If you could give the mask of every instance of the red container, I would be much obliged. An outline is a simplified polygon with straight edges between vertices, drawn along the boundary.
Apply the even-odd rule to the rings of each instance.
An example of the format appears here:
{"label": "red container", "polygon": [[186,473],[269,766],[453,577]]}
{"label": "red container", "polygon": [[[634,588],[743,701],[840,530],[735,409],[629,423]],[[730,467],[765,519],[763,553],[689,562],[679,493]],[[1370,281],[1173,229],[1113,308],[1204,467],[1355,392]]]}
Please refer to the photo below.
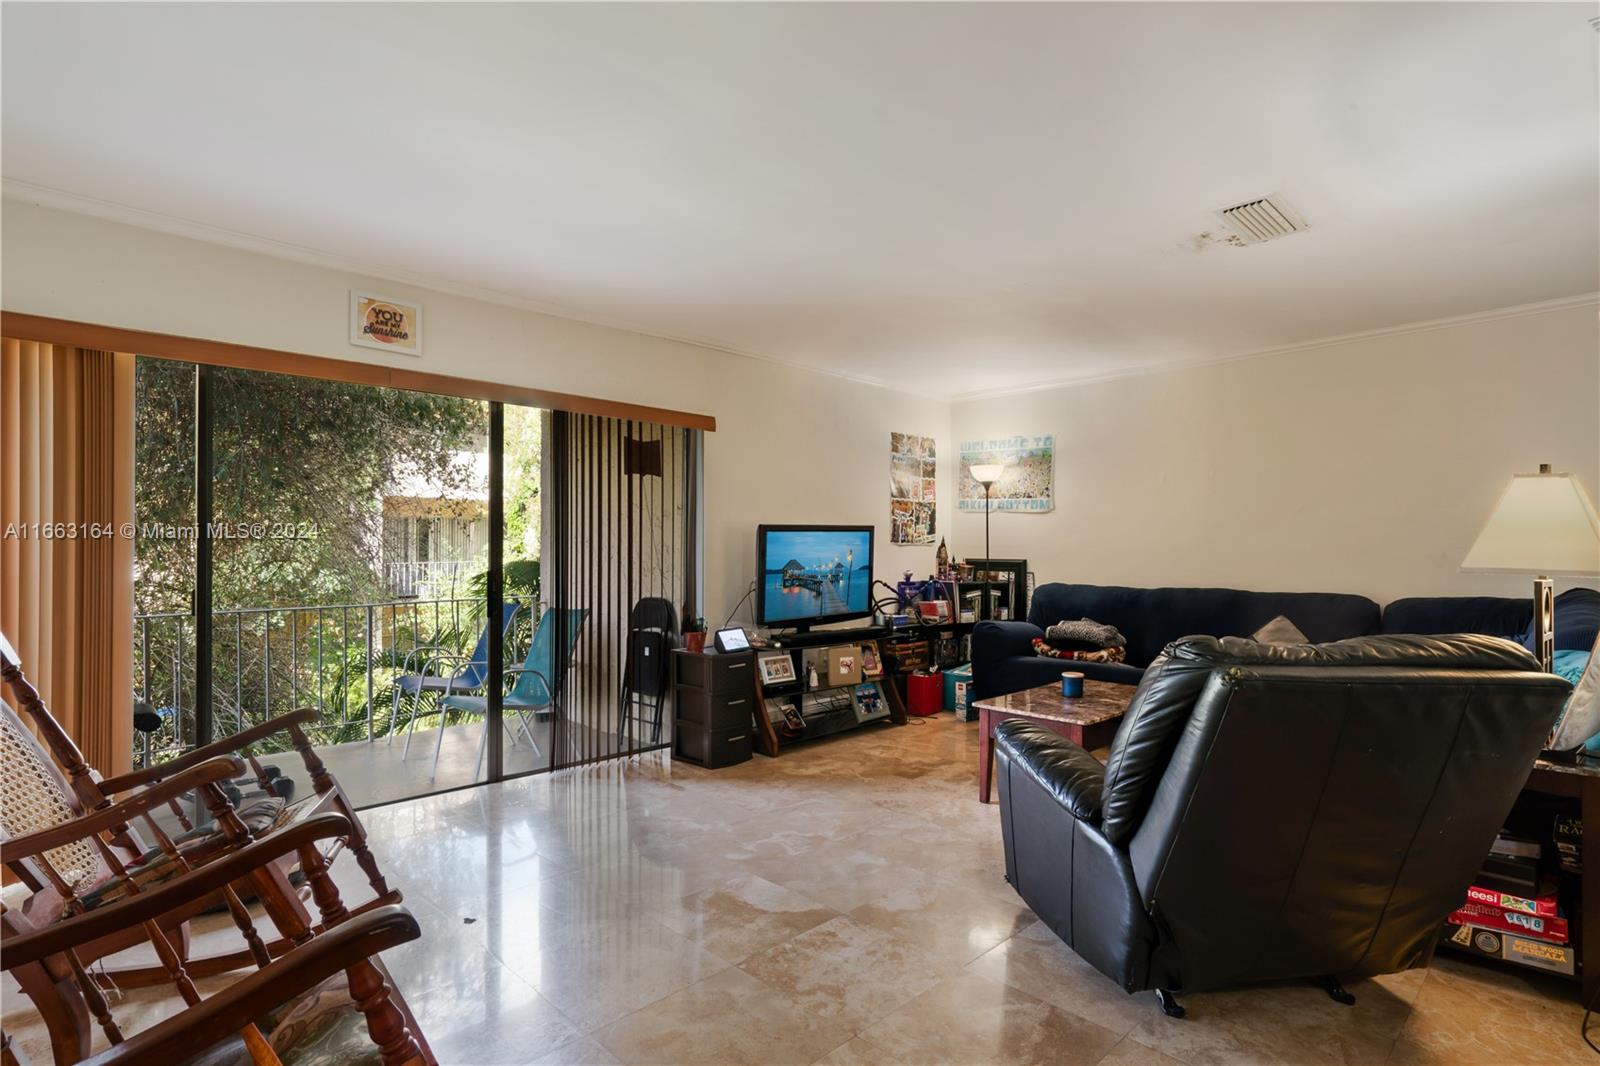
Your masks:
{"label": "red container", "polygon": [[907,676],[907,712],[912,715],[921,716],[931,716],[938,713],[942,708],[943,698],[943,678],[940,672],[925,674],[912,674]]}
{"label": "red container", "polygon": [[683,634],[685,650],[691,653],[698,654],[703,653],[706,636],[704,631],[697,632],[687,632]]}

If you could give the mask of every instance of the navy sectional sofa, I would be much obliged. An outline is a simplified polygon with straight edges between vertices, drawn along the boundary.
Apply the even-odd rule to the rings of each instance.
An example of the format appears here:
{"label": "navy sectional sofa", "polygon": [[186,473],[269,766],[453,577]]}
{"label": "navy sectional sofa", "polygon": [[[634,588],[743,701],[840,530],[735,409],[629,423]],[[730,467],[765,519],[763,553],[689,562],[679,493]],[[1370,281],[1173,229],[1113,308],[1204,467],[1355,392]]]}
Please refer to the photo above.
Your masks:
{"label": "navy sectional sofa", "polygon": [[[1475,633],[1503,637],[1531,646],[1532,598],[1464,597],[1411,598],[1394,601],[1385,608],[1362,596],[1328,593],[1270,593],[1211,588],[1143,588],[1053,583],[1040,586],[1034,593],[1027,622],[981,622],[972,634],[973,695],[981,699],[1053,682],[1065,669],[1081,670],[1088,678],[1134,685],[1166,645],[1187,635],[1248,636],[1280,614],[1292,621],[1314,644],[1379,633]],[[1126,661],[1121,664],[1073,663],[1036,655],[1031,641],[1058,620],[1086,618],[1116,626],[1127,638]],[[1600,627],[1600,591],[1580,588],[1561,593],[1556,602],[1556,649],[1590,650]]]}

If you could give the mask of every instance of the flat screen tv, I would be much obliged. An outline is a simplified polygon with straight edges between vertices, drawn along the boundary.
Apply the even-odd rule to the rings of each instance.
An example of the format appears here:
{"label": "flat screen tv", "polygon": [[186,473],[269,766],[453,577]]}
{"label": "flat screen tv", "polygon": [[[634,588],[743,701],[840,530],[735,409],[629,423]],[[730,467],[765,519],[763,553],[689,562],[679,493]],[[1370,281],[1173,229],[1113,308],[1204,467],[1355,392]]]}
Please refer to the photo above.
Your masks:
{"label": "flat screen tv", "polygon": [[868,617],[871,613],[874,534],[873,526],[762,525],[758,527],[757,618],[764,627],[807,629],[810,625]]}

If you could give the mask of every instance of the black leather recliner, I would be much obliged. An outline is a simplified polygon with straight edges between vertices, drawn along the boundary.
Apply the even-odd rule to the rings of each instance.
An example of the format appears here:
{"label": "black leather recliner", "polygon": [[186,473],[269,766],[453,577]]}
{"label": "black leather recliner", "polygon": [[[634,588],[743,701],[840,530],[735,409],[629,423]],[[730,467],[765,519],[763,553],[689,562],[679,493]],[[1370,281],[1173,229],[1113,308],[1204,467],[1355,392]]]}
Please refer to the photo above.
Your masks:
{"label": "black leather recliner", "polygon": [[1189,637],[1171,644],[1138,685],[1104,766],[1081,748],[1033,723],[1011,720],[997,728],[998,778],[1007,879],[1029,905],[1074,951],[1129,992],[1157,988],[1169,1013],[1182,1014],[1167,990],[1194,991],[1277,979],[1318,978],[1342,999],[1337,979],[1398,971],[1427,963],[1446,915],[1458,905],[1523,784],[1570,688],[1518,645],[1497,637],[1367,636],[1323,645],[1273,646],[1238,638]]}

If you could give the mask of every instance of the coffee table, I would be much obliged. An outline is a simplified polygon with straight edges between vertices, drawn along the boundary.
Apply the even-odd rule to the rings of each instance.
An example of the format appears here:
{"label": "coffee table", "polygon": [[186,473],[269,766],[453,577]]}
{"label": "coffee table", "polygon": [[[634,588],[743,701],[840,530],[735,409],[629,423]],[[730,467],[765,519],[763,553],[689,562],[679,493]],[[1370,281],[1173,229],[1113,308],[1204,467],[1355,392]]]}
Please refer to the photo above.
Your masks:
{"label": "coffee table", "polygon": [[1006,719],[1020,719],[1035,722],[1090,750],[1109,744],[1135,690],[1133,686],[1085,679],[1083,696],[1065,697],[1058,681],[1011,694],[976,701],[974,705],[979,715],[980,741],[978,790],[980,802],[990,803],[993,768],[993,740],[995,727]]}

